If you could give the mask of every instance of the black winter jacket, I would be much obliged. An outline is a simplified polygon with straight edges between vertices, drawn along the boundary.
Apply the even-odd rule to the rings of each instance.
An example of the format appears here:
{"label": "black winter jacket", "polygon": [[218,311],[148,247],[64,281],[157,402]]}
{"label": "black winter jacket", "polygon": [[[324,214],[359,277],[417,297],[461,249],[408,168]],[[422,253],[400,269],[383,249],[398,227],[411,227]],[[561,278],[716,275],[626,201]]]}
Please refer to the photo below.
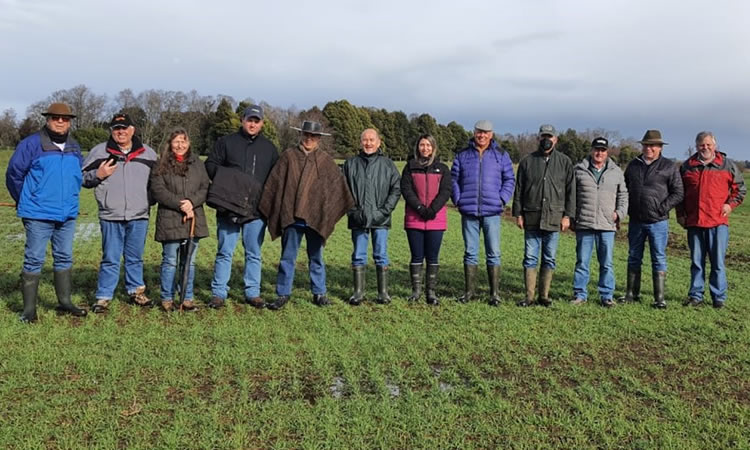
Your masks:
{"label": "black winter jacket", "polygon": [[363,152],[349,159],[344,163],[343,172],[350,190],[355,201],[355,207],[347,213],[349,229],[378,228],[391,228],[391,213],[395,208],[400,197],[400,176],[395,164],[379,150],[375,153],[368,155]]}
{"label": "black winter jacket", "polygon": [[182,221],[184,214],[180,209],[180,202],[185,199],[189,200],[193,204],[195,221],[195,237],[199,238],[209,236],[203,204],[206,198],[206,194],[210,183],[203,164],[195,155],[191,154],[187,161],[188,169],[185,176],[167,172],[158,174],[156,169],[151,171],[149,187],[151,196],[158,204],[156,224],[155,240],[161,242],[185,239],[189,237],[190,223]]}
{"label": "black winter jacket", "polygon": [[649,165],[644,162],[642,158],[638,157],[630,162],[625,172],[625,181],[629,194],[629,205],[628,212],[631,221],[646,223],[654,223],[668,219],[670,210],[683,201],[683,185],[679,170],[679,166],[666,158],[660,157]]}
{"label": "black winter jacket", "polygon": [[[251,179],[251,192],[237,192],[242,197],[249,195],[249,201],[252,206],[252,211],[248,217],[253,218],[261,217],[257,207],[265,182],[272,168],[280,158],[277,148],[265,137],[261,134],[252,137],[241,128],[238,132],[219,138],[205,163],[206,170],[211,181],[215,178],[219,167],[227,167],[235,169],[249,175]],[[221,215],[234,216],[231,212],[221,209],[217,209],[217,214]]]}

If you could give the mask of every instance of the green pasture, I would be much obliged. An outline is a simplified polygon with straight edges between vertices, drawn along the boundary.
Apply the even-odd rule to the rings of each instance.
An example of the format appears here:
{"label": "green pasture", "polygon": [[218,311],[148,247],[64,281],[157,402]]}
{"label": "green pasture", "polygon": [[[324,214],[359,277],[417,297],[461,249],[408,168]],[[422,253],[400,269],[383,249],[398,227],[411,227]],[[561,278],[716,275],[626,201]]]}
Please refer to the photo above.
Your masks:
{"label": "green pasture", "polygon": [[[77,319],[56,314],[49,255],[40,289],[39,322],[29,326],[16,320],[22,304],[19,282],[24,242],[24,230],[12,207],[0,208],[0,447],[5,448],[496,448],[749,448],[750,404],[750,208],[744,205],[733,213],[728,264],[730,294],[726,309],[681,307],[690,277],[684,233],[673,220],[667,286],[668,310],[650,309],[650,270],[644,271],[644,303],[603,309],[593,301],[578,308],[569,305],[575,255],[574,234],[564,233],[560,241],[551,308],[518,308],[514,304],[523,294],[522,268],[523,235],[510,220],[502,223],[502,306],[493,309],[480,300],[463,306],[453,300],[463,289],[461,218],[452,208],[441,254],[440,307],[409,303],[409,253],[403,226],[403,201],[394,212],[390,243],[392,304],[352,307],[344,302],[351,293],[351,240],[342,220],[325,249],[331,307],[321,309],[311,304],[304,248],[300,253],[292,301],[281,311],[257,310],[242,303],[240,250],[236,254],[227,309],[168,314],[128,305],[122,284],[108,314]],[[74,302],[92,304],[101,249],[93,191],[83,190],[75,251]],[[213,210],[208,212],[212,236],[201,241],[197,256],[196,300],[208,301],[216,242]],[[263,296],[271,300],[281,245],[267,236],[263,251]],[[147,293],[156,300],[161,249],[151,231],[145,254]],[[627,246],[623,228],[614,251],[619,295],[623,286]],[[375,298],[375,270],[369,266],[367,298]],[[486,274],[481,270],[480,298],[487,297]],[[11,152],[1,151],[0,166],[4,172]],[[595,282],[592,278],[590,298],[596,300]],[[11,201],[3,188],[0,202]]]}

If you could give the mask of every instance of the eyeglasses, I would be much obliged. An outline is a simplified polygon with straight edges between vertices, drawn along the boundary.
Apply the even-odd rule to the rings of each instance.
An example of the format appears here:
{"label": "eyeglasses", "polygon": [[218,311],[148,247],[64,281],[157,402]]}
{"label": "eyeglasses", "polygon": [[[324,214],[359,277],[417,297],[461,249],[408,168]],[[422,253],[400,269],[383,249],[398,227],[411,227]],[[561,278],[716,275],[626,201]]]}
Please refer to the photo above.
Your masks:
{"label": "eyeglasses", "polygon": [[594,147],[593,152],[606,152],[609,150],[606,148],[595,148]]}
{"label": "eyeglasses", "polygon": [[63,116],[51,115],[53,116],[49,116],[48,119],[49,120],[54,122],[61,121],[66,123],[71,121],[71,118],[67,116]]}

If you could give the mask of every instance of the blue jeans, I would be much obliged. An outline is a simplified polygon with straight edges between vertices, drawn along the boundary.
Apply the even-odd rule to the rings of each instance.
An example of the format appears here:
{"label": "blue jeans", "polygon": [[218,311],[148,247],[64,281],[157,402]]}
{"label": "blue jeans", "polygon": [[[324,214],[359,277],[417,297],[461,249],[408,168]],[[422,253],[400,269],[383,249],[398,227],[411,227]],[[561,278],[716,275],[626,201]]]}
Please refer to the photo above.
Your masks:
{"label": "blue jeans", "polygon": [[119,280],[120,262],[124,256],[125,274],[125,286],[128,294],[132,294],[139,288],[145,286],[143,275],[143,255],[148,228],[148,218],[128,221],[113,221],[101,220],[100,225],[102,237],[102,259],[99,270],[97,291],[95,295],[97,300],[111,300],[113,296]]}
{"label": "blue jeans", "polygon": [[70,219],[64,222],[30,219],[22,219],[26,234],[24,253],[23,271],[29,273],[40,273],[45,260],[47,243],[52,242],[53,268],[56,271],[65,270],[73,266],[73,245],[76,223],[76,219]]}
{"label": "blue jeans", "polygon": [[214,273],[211,285],[212,296],[224,299],[228,297],[228,284],[230,279],[234,252],[238,239],[241,233],[244,250],[245,261],[243,281],[245,298],[252,298],[260,296],[261,272],[261,247],[264,242],[266,222],[261,219],[256,219],[241,225],[234,223],[225,217],[217,214],[217,232],[218,248],[215,262]]}
{"label": "blue jeans", "polygon": [[615,280],[613,266],[613,253],[615,237],[615,231],[604,231],[582,230],[576,232],[576,262],[573,281],[574,298],[587,300],[588,294],[589,269],[592,253],[595,247],[599,264],[598,292],[601,300],[612,300],[615,288]]}
{"label": "blue jeans", "polygon": [[387,244],[389,229],[385,228],[372,228],[370,229],[352,229],[351,233],[353,245],[352,262],[352,266],[363,266],[367,264],[368,243],[370,235],[372,236],[373,258],[376,266],[389,266],[389,261],[387,251]]}
{"label": "blue jeans", "polygon": [[667,270],[667,263],[666,248],[668,240],[668,220],[648,224],[639,222],[630,221],[628,232],[629,249],[628,262],[628,269],[638,273],[641,269],[642,260],[646,241],[648,240],[652,266],[654,272]]}
{"label": "blue jeans", "polygon": [[[180,255],[180,244],[186,241],[177,240],[175,241],[167,241],[162,243],[162,261],[160,269],[161,291],[161,300],[172,300],[179,291],[182,281],[183,273],[177,271],[178,267],[184,267],[184,260],[185,254]],[[195,271],[194,264],[199,242],[196,237],[194,248],[189,263],[188,277],[185,292],[184,299],[191,300],[194,298],[193,288]],[[186,243],[183,252],[187,252],[187,245]]]}
{"label": "blue jeans", "polygon": [[702,300],[705,286],[705,263],[707,254],[711,265],[709,280],[709,287],[712,300],[718,302],[726,301],[728,287],[724,261],[728,244],[729,228],[726,224],[711,228],[704,228],[692,227],[688,228],[688,243],[691,254],[691,282],[688,297]]}
{"label": "blue jeans", "polygon": [[497,266],[501,265],[500,233],[501,225],[501,220],[500,215],[481,217],[477,217],[462,215],[462,232],[465,250],[464,257],[464,265],[478,265],[479,243],[480,228],[484,235],[485,257],[487,266]]}
{"label": "blue jeans", "polygon": [[428,264],[439,264],[439,254],[444,231],[440,230],[427,230],[407,229],[406,232],[411,254],[411,264],[422,264],[423,260],[426,258]]}
{"label": "blue jeans", "polygon": [[530,230],[524,230],[525,249],[523,263],[523,268],[534,268],[538,267],[540,247],[542,256],[541,267],[554,270],[556,266],[556,252],[560,233],[556,231]]}
{"label": "blue jeans", "polygon": [[282,236],[282,252],[277,275],[276,293],[280,296],[291,296],[295,271],[296,259],[303,235],[306,239],[307,253],[309,262],[308,266],[311,284],[311,290],[314,295],[321,295],[326,293],[326,272],[323,257],[324,242],[321,236],[312,229],[304,225],[292,225],[285,229]]}

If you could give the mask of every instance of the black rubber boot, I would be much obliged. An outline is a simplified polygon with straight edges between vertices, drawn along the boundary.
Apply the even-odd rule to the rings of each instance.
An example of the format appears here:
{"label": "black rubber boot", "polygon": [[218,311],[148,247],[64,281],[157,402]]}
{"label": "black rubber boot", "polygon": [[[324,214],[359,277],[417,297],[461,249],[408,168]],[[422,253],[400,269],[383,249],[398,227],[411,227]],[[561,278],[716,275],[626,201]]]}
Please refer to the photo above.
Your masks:
{"label": "black rubber boot", "polygon": [[41,275],[40,273],[34,273],[24,272],[21,274],[22,284],[22,291],[24,307],[23,313],[20,316],[20,321],[26,323],[36,322],[37,318],[36,310],[38,287]]}
{"label": "black rubber boot", "polygon": [[358,305],[364,300],[365,282],[365,266],[353,266],[352,268],[353,276],[354,292],[352,296],[350,297],[349,302],[352,305]]}
{"label": "black rubber boot", "polygon": [[458,298],[457,301],[461,303],[467,303],[472,300],[475,294],[476,286],[476,282],[478,266],[476,265],[472,265],[464,264],[465,288],[464,295]]}
{"label": "black rubber boot", "polygon": [[640,269],[636,270],[628,269],[626,283],[626,291],[624,296],[619,298],[618,301],[622,303],[640,302],[641,276]]}
{"label": "black rubber boot", "polygon": [[71,300],[72,286],[72,269],[65,269],[67,270],[55,271],[54,274],[54,282],[55,290],[59,304],[57,309],[61,312],[72,315],[76,317],[84,317],[87,315],[87,311],[79,308],[74,305]]}
{"label": "black rubber boot", "polygon": [[487,270],[489,286],[490,290],[490,297],[488,303],[491,306],[499,306],[500,303],[499,290],[500,266],[487,266]]}
{"label": "black rubber boot", "polygon": [[410,302],[416,302],[420,297],[422,293],[423,273],[423,266],[420,262],[420,264],[410,264],[410,268],[411,284],[412,292],[411,296],[406,299]]}
{"label": "black rubber boot", "polygon": [[439,264],[427,264],[426,291],[426,300],[428,304],[437,306],[439,303],[439,299],[436,294],[437,277],[439,270]]}
{"label": "black rubber boot", "polygon": [[658,271],[653,273],[653,280],[654,302],[653,307],[660,309],[666,309],[667,306],[665,298],[665,291],[666,271]]}
{"label": "black rubber boot", "polygon": [[388,266],[376,266],[377,284],[378,292],[377,303],[382,304],[386,304],[390,303],[391,299],[388,293]]}

